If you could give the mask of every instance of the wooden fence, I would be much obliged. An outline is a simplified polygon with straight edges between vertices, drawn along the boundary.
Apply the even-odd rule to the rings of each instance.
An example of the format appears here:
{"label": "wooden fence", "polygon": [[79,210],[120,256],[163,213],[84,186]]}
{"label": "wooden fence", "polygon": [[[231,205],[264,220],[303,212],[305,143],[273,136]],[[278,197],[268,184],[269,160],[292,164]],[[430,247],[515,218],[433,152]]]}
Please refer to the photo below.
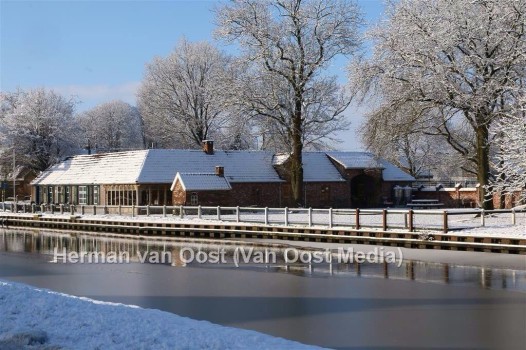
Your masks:
{"label": "wooden fence", "polygon": [[479,209],[414,210],[410,209],[331,209],[295,208],[218,207],[192,206],[108,206],[86,205],[45,205],[0,203],[0,211],[5,212],[32,213],[36,214],[101,215],[109,216],[116,215],[132,218],[142,217],[218,221],[245,223],[257,223],[269,225],[316,227],[348,227],[353,229],[370,228],[386,231],[390,229],[413,231],[429,230],[447,232],[454,230],[479,227],[526,224],[526,209],[514,209],[486,211]]}

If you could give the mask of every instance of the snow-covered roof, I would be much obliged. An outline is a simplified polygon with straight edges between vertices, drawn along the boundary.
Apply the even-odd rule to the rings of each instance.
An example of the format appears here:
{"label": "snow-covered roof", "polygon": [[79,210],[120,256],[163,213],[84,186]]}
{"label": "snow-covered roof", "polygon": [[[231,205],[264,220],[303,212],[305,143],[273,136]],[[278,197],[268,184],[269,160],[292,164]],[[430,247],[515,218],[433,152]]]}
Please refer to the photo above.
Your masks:
{"label": "snow-covered roof", "polygon": [[[325,152],[303,152],[302,158],[304,178],[304,182],[336,182],[345,181],[345,180],[331,162]],[[274,154],[273,165],[276,166],[281,166],[285,164],[290,157],[289,153]]]}
{"label": "snow-covered roof", "polygon": [[345,181],[345,180],[340,173],[332,163],[325,152],[303,152],[303,159],[304,182],[336,182]]}
{"label": "snow-covered roof", "polygon": [[382,169],[382,176],[384,181],[406,181],[408,182],[415,181],[415,178],[388,161],[384,159],[375,157],[372,153],[366,152],[343,152],[336,151],[327,153],[330,157],[340,164],[346,169]]}
{"label": "snow-covered roof", "polygon": [[410,182],[417,181],[414,177],[407,173],[388,161],[383,159],[379,159],[379,163],[383,166],[382,176],[384,181],[397,181]]}
{"label": "snow-covered roof", "polygon": [[343,166],[346,169],[360,169],[383,168],[382,164],[378,160],[372,153],[364,152],[344,152],[335,151],[331,152],[327,152],[327,155]]}
{"label": "snow-covered roof", "polygon": [[209,155],[200,150],[154,149],[148,150],[89,155],[84,155],[72,157],[48,169],[36,178],[32,183],[36,185],[119,184],[144,183],[155,184],[160,183],[171,184],[177,172],[184,173],[210,173],[218,166],[224,166],[226,180],[230,182],[282,182],[272,165],[273,153],[262,151],[217,151],[213,154]]}
{"label": "snow-covered roof", "polygon": [[207,154],[200,150],[153,149],[149,151],[146,157],[144,165],[140,174],[137,180],[140,183],[172,183],[177,172],[184,173],[208,173],[213,172],[216,166],[220,166],[224,167],[224,176],[230,182],[282,182],[278,174],[272,166],[272,161],[273,153],[264,151],[223,151],[217,150],[211,155]]}
{"label": "snow-covered roof", "polygon": [[[275,155],[271,152],[263,151],[216,151],[211,155],[198,150],[152,149],[150,150],[134,151],[89,155],[82,155],[69,158],[41,173],[31,184],[38,185],[124,184],[140,183],[145,184],[172,184],[177,173],[196,174],[211,174],[217,165],[224,167],[224,177],[228,183],[273,182],[283,182],[274,167],[285,163],[289,155]],[[382,159],[376,159],[372,154],[364,152],[333,152],[303,152],[304,182],[333,182],[346,181],[332,163],[329,157],[347,169],[362,168],[376,168],[383,169],[383,180],[388,181],[415,181],[413,177],[387,161]]]}
{"label": "snow-covered roof", "polygon": [[215,190],[231,190],[231,187],[228,181],[224,177],[216,175],[215,173],[202,174],[196,173],[177,173],[175,178],[170,189],[173,191],[178,180],[185,191]]}
{"label": "snow-covered roof", "polygon": [[60,163],[51,167],[40,174],[31,184],[38,185],[99,184],[126,184],[135,183],[141,172],[148,150],[132,151],[90,155],[83,155],[71,157]]}

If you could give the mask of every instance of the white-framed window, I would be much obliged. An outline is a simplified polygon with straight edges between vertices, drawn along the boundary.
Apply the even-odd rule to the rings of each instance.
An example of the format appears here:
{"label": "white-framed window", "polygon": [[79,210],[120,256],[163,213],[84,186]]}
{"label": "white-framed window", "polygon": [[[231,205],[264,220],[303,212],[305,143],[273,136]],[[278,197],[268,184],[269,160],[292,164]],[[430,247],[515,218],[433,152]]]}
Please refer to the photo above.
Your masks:
{"label": "white-framed window", "polygon": [[48,188],[48,203],[51,204],[53,203],[53,197],[54,197],[53,195],[54,191],[53,193],[53,188],[54,187],[50,186]]}
{"label": "white-framed window", "polygon": [[198,205],[198,193],[194,192],[192,192],[190,198],[190,205],[194,206]]}
{"label": "white-framed window", "polygon": [[87,186],[79,186],[78,195],[78,200],[80,205],[86,205],[87,203]]}
{"label": "white-framed window", "polygon": [[98,205],[99,203],[99,186],[94,186],[93,189],[93,203],[94,205]]}

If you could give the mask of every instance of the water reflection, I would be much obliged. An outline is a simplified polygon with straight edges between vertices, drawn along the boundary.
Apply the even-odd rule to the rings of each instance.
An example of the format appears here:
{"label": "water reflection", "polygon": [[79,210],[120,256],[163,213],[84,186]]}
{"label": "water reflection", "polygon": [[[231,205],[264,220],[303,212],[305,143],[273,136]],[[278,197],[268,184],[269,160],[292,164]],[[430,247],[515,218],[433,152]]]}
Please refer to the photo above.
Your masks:
{"label": "water reflection", "polygon": [[[135,239],[110,236],[93,236],[80,233],[67,234],[47,231],[38,232],[18,230],[14,231],[0,230],[0,251],[54,255],[54,250],[72,252],[127,253],[131,262],[138,263],[146,254],[157,253],[157,260],[145,259],[141,262],[156,263],[181,267],[189,265],[196,267],[209,268],[225,267],[230,268],[235,267],[234,258],[236,247],[253,248],[253,254],[275,254],[278,260],[274,263],[240,264],[239,269],[252,269],[310,277],[321,277],[378,278],[396,280],[408,280],[437,283],[469,285],[489,289],[502,289],[526,291],[526,271],[520,270],[480,267],[410,260],[403,260],[399,266],[384,261],[379,263],[340,263],[336,262],[311,264],[301,263],[288,263],[282,258],[288,245],[242,243],[233,241],[172,239]],[[198,263],[195,259],[189,263],[191,252],[224,252],[225,264]],[[314,251],[311,249],[302,249],[299,251]]]}

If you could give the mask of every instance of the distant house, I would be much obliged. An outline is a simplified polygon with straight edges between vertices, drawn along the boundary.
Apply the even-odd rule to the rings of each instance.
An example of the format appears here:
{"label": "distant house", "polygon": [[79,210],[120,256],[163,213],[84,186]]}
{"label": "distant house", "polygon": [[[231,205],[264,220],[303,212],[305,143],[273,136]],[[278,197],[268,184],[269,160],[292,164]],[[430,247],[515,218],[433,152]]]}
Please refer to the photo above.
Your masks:
{"label": "distant house", "polygon": [[[94,205],[146,205],[263,206],[274,207],[290,205],[292,197],[288,167],[289,155],[262,151],[230,151],[214,150],[212,141],[204,141],[202,150],[152,149],[148,150],[77,156],[69,158],[45,171],[33,181],[33,195],[38,203],[64,203]],[[410,184],[415,179],[385,160],[377,159],[370,153],[358,152],[305,152],[303,156],[304,178],[304,202],[307,207],[369,207],[381,205],[385,198],[391,198],[394,185]]]}
{"label": "distant house", "polygon": [[37,174],[34,170],[26,166],[17,166],[14,171],[8,174],[5,182],[7,187],[2,190],[4,191],[3,195],[6,199],[13,196],[13,184],[15,187],[17,200],[32,200],[31,195],[32,191],[32,187],[31,182],[36,178]]}

